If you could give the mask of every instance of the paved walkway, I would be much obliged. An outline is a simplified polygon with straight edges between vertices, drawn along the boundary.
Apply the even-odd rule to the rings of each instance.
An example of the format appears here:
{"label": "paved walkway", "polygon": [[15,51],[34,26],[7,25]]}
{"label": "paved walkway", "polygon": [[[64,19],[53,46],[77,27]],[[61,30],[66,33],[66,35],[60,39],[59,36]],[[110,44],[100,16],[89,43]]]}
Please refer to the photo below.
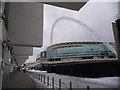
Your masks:
{"label": "paved walkway", "polygon": [[12,77],[8,82],[5,88],[36,88],[36,86],[34,82],[33,82],[31,78],[29,78],[29,76],[25,73],[24,73],[21,71],[17,72],[16,72],[15,76]]}

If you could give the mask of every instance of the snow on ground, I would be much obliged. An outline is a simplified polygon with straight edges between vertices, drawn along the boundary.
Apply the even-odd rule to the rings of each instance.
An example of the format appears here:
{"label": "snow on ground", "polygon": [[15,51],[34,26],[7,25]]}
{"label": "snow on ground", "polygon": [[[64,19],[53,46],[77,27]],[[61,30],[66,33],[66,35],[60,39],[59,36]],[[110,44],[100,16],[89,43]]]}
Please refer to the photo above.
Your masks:
{"label": "snow on ground", "polygon": [[[62,88],[69,88],[70,86],[70,82],[72,82],[72,88],[86,88],[88,86],[91,88],[118,88],[118,79],[120,79],[120,77],[110,77],[94,78],[84,78],[71,76],[61,75],[53,73],[47,73],[47,71],[33,70],[31,70],[27,71],[32,73],[29,74],[32,79],[34,79],[34,80],[37,84],[37,85],[40,89],[41,85],[41,83],[43,87],[46,88],[52,88],[52,77],[54,77],[55,83],[55,88],[58,88],[59,86],[59,79],[61,79],[62,84]],[[42,78],[42,83],[40,79],[39,81],[39,74],[41,75],[45,75],[46,79],[49,75],[50,81],[49,79],[50,84],[51,85],[47,86],[47,78],[44,85],[43,82],[44,84],[43,79],[45,78]]]}
{"label": "snow on ground", "polygon": [[30,72],[41,73],[47,73],[47,71],[43,71],[32,69],[34,70],[27,70]]}
{"label": "snow on ground", "polygon": [[108,77],[96,78],[91,78],[93,79],[89,78],[89,81],[92,81],[101,83],[112,87],[118,87],[118,83],[119,85],[120,83],[118,80],[120,80],[120,77],[116,77],[118,76],[114,77]]}

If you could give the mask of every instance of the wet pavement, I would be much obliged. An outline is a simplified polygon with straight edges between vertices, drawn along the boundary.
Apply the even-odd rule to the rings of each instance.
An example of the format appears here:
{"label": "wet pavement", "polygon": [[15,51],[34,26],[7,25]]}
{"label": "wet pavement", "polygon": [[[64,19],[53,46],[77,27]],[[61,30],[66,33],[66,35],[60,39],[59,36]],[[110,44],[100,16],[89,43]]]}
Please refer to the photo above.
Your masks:
{"label": "wet pavement", "polygon": [[27,74],[22,72],[23,71],[20,71],[16,72],[15,76],[12,77],[8,82],[5,88],[36,88],[36,86],[32,79],[30,78],[29,77]]}

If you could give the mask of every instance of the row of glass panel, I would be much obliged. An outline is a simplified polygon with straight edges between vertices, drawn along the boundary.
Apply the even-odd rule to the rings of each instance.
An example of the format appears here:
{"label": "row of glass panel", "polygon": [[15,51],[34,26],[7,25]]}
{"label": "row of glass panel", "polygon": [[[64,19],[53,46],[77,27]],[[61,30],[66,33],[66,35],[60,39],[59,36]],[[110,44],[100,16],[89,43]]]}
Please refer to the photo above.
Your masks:
{"label": "row of glass panel", "polygon": [[51,59],[49,58],[55,58],[60,57],[58,58],[70,57],[85,56],[104,56],[102,55],[114,56],[114,55],[106,46],[102,45],[93,45],[95,46],[91,45],[92,46],[88,45],[90,46],[86,46],[74,47],[62,48],[49,50],[45,51],[47,52],[47,58]]}

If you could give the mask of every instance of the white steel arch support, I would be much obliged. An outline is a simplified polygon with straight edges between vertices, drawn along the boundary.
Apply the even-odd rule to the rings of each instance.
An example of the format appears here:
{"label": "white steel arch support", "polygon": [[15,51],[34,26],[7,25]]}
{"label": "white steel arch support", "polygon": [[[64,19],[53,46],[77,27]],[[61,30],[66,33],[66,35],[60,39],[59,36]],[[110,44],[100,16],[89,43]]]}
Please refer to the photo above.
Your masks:
{"label": "white steel arch support", "polygon": [[81,26],[86,30],[87,30],[91,33],[98,36],[96,37],[99,38],[99,40],[101,40],[105,46],[111,50],[115,55],[117,55],[116,51],[107,41],[103,40],[101,36],[96,32],[88,26],[80,21],[76,19],[69,17],[61,17],[57,19],[53,24],[51,34],[51,46],[53,42],[53,37],[54,29],[57,23],[62,20],[66,20],[71,21]]}

